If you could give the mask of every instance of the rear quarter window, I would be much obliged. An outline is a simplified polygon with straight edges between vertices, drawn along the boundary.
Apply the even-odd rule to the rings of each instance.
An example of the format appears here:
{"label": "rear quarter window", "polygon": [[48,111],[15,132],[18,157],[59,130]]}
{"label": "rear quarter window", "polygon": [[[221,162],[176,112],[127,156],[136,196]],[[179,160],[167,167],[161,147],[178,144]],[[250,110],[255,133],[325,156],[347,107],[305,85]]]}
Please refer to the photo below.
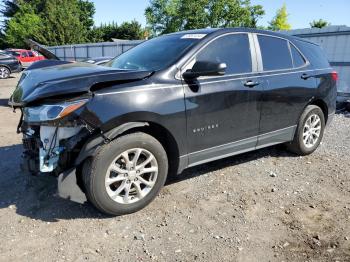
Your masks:
{"label": "rear quarter window", "polygon": [[291,51],[293,60],[294,67],[299,68],[297,67],[301,67],[306,64],[306,62],[304,58],[300,53],[294,46],[295,45],[290,44]]}
{"label": "rear quarter window", "polygon": [[295,44],[297,44],[297,46],[306,57],[308,59],[310,63],[313,67],[318,69],[329,68],[330,66],[329,62],[324,50],[319,46],[314,44],[297,40],[296,39]]}

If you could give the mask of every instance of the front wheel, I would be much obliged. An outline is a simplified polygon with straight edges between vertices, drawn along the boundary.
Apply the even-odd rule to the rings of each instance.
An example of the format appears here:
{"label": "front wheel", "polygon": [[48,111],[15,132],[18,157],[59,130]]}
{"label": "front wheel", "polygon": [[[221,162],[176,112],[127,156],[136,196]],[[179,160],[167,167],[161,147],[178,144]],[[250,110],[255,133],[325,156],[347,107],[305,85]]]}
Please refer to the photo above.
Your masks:
{"label": "front wheel", "polygon": [[122,215],[135,212],[147,206],[157,195],[165,183],[168,171],[168,161],[166,153],[161,144],[153,137],[144,133],[134,133],[120,137],[103,147],[93,159],[85,164],[83,170],[83,179],[88,199],[94,206],[104,213],[111,215]]}
{"label": "front wheel", "polygon": [[293,141],[287,144],[288,149],[294,153],[301,155],[308,155],[312,153],[317,149],[320,144],[322,140],[325,126],[325,118],[322,110],[318,106],[312,105],[306,106],[306,108],[300,118],[295,135]]}

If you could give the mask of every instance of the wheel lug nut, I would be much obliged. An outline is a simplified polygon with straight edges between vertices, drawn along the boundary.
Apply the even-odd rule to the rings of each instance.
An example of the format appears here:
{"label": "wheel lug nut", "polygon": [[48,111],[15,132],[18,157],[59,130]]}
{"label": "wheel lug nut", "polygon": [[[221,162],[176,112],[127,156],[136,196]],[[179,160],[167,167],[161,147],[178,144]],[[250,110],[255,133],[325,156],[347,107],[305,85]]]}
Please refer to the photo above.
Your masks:
{"label": "wheel lug nut", "polygon": [[134,181],[138,181],[138,178],[135,178]]}

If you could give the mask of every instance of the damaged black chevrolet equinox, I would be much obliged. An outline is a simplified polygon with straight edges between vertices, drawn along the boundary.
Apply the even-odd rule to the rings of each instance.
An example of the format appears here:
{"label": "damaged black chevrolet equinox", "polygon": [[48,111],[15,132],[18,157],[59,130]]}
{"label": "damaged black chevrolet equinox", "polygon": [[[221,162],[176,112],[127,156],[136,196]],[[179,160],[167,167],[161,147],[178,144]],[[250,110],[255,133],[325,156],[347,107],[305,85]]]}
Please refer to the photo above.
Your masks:
{"label": "damaged black chevrolet equinox", "polygon": [[23,133],[23,169],[35,175],[51,174],[57,176],[60,195],[71,200],[86,199],[102,212],[114,215],[126,214],[140,210],[152,201],[161,189],[169,175],[181,173],[184,169],[218,159],[269,146],[284,143],[289,150],[300,155],[310,154],[319,146],[326,126],[335,112],[337,73],[333,71],[319,46],[301,39],[272,32],[249,29],[235,28],[231,29],[209,29],[181,32],[162,36],[145,42],[115,58],[103,66],[75,62],[47,61],[38,62],[24,72],[9,102],[11,106],[22,111],[18,131]]}

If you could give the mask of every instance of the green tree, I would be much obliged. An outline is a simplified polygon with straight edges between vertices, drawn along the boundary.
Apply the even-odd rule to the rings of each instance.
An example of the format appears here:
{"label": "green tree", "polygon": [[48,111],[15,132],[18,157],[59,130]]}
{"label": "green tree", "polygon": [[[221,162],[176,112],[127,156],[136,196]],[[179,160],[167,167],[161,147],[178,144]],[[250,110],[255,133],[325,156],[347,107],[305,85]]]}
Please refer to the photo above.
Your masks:
{"label": "green tree", "polygon": [[208,12],[209,22],[208,26],[213,28],[220,27],[229,27],[246,26],[246,27],[250,26],[250,10],[249,1],[239,1],[233,0],[229,1],[223,0],[209,0]]}
{"label": "green tree", "polygon": [[258,28],[259,27],[258,24],[259,19],[263,17],[265,14],[265,10],[264,12],[263,6],[259,5],[255,5],[250,7],[250,17],[251,23],[250,27],[254,28]]}
{"label": "green tree", "polygon": [[[5,41],[8,46],[19,47],[23,47],[23,38],[32,38],[41,43],[48,45],[56,45],[87,42],[92,35],[93,25],[93,16],[95,12],[94,4],[86,0],[4,0],[2,9],[0,9],[0,13],[5,19],[3,26],[3,32],[5,35]],[[18,38],[18,43],[14,40]],[[38,22],[40,25],[38,28]]]}
{"label": "green tree", "polygon": [[87,39],[87,29],[84,25],[80,20],[81,12],[77,1],[67,0],[46,0],[43,12],[46,16],[41,18],[43,22],[42,27],[40,34],[36,35],[36,40],[45,45],[60,45],[74,43],[84,43]]}
{"label": "green tree", "polygon": [[136,21],[132,21],[130,22],[124,22],[119,26],[114,22],[107,24],[102,24],[98,27],[95,27],[91,30],[89,38],[91,42],[109,41],[113,38],[117,39],[134,40],[145,39],[145,31],[142,27],[141,24]]}
{"label": "green tree", "polygon": [[152,33],[155,35],[179,31],[182,23],[180,14],[178,12],[181,6],[181,0],[151,0],[150,6],[146,8],[145,13],[148,26]]}
{"label": "green tree", "polygon": [[269,22],[269,27],[267,28],[274,31],[285,30],[289,30],[291,29],[291,25],[289,24],[288,19],[289,14],[287,12],[286,4],[285,4],[278,10],[277,11],[276,15],[273,19],[273,20]]}
{"label": "green tree", "polygon": [[90,2],[86,0],[78,0],[77,3],[79,8],[80,14],[79,18],[81,22],[84,26],[86,30],[88,30],[92,29],[94,25],[94,21],[93,17],[96,11],[94,4],[95,3]]}
{"label": "green tree", "polygon": [[310,23],[311,28],[321,28],[325,27],[330,26],[330,23],[322,19],[318,19],[320,20],[315,20]]}
{"label": "green tree", "polygon": [[116,38],[121,39],[136,40],[143,39],[144,37],[144,30],[141,25],[141,24],[134,20],[135,21],[128,22],[124,22],[119,26],[117,32],[119,33],[118,34]]}
{"label": "green tree", "polygon": [[0,49],[5,49],[6,47],[5,37],[4,33],[0,31]]}
{"label": "green tree", "polygon": [[25,40],[34,36],[38,35],[41,29],[41,24],[42,22],[40,17],[34,13],[34,11],[30,5],[22,2],[21,6],[11,19],[7,22],[7,26],[5,31],[5,35],[4,39],[6,44],[10,46],[21,47],[25,47],[26,45]]}
{"label": "green tree", "polygon": [[239,26],[256,27],[257,21],[264,13],[262,6],[252,6],[250,0],[200,0],[196,1],[190,0],[151,0],[150,5],[145,11],[148,27],[151,31],[153,35],[156,35],[184,30],[212,27],[232,27]]}

